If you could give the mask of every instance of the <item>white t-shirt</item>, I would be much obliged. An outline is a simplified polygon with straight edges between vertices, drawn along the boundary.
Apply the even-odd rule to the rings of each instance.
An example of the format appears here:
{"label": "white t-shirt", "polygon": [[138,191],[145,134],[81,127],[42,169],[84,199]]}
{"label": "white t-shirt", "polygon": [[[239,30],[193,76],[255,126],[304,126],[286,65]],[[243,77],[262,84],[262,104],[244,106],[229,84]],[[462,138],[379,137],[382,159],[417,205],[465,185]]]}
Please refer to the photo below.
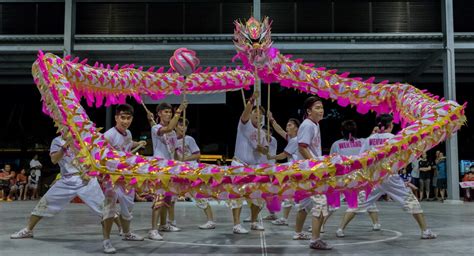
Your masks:
{"label": "white t-shirt", "polygon": [[125,135],[118,131],[116,127],[113,127],[108,130],[104,135],[105,139],[109,142],[109,144],[117,150],[123,151],[125,152],[129,152],[132,150],[133,142],[131,132],[127,130]]}
{"label": "white t-shirt", "polygon": [[164,134],[159,134],[160,129],[164,126],[160,124],[155,124],[151,129],[152,138],[153,146],[153,156],[165,159],[174,159],[174,153],[176,150],[177,142],[177,138],[176,134],[174,130],[168,133]]}
{"label": "white t-shirt", "polygon": [[41,176],[41,171],[42,165],[38,160],[34,159],[33,158],[30,162],[30,169],[32,169],[35,173],[36,176],[39,177]]}
{"label": "white t-shirt", "polygon": [[[184,153],[185,157],[188,157],[193,155],[194,154],[200,153],[200,149],[196,143],[195,139],[193,137],[186,135],[185,138],[185,148]],[[183,139],[181,138],[177,140],[176,154],[180,157],[183,153],[182,147],[183,148],[182,142],[183,144]],[[189,161],[192,162],[197,162],[195,161]]]}
{"label": "white t-shirt", "polygon": [[289,155],[288,157],[288,161],[291,161],[303,158],[299,156],[298,142],[297,137],[292,137],[294,138],[290,138],[287,145],[284,150],[285,153]]}
{"label": "white t-shirt", "polygon": [[[72,163],[75,157],[75,154],[69,149],[65,149],[67,150],[64,150],[63,156],[59,161],[58,163],[60,167],[60,172],[62,176],[71,174],[79,172],[79,171]],[[63,140],[61,136],[57,136],[59,137],[54,138],[51,145],[50,150],[50,154],[57,152],[60,150],[62,150],[62,146],[66,144],[65,140]]]}
{"label": "white t-shirt", "polygon": [[[302,144],[306,145],[312,156],[312,158],[317,158],[322,156],[321,141],[320,130],[319,125],[315,123],[311,120],[307,118],[302,123],[299,128],[297,135],[297,139],[298,145]],[[304,159],[302,155],[299,153],[298,160]]]}
{"label": "white t-shirt", "polygon": [[[261,164],[262,155],[256,151],[258,139],[258,133],[257,129],[249,119],[245,124],[239,118],[239,122],[237,132],[236,143],[234,155],[237,159],[239,161],[243,162],[243,164],[252,165]],[[260,138],[260,146],[267,146],[268,144],[265,138],[265,132],[261,129]]]}
{"label": "white t-shirt", "polygon": [[360,153],[362,153],[368,150],[372,149],[377,146],[380,145],[384,144],[386,141],[396,136],[390,133],[375,133],[368,137],[364,142],[360,151]]}
{"label": "white t-shirt", "polygon": [[[277,149],[277,140],[272,136],[270,136],[271,140],[270,138],[269,153],[269,155],[274,156],[272,155],[276,155]],[[258,163],[268,163],[273,164],[277,162],[274,159],[270,160],[269,161],[266,155],[260,155],[260,162]],[[267,135],[266,130],[263,135],[260,136],[265,136],[265,141],[267,137]]]}
{"label": "white t-shirt", "polygon": [[357,139],[350,140],[342,139],[338,140],[332,144],[330,151],[330,154],[337,153],[341,155],[348,156],[358,155],[359,154],[365,139],[361,139],[357,138]]}

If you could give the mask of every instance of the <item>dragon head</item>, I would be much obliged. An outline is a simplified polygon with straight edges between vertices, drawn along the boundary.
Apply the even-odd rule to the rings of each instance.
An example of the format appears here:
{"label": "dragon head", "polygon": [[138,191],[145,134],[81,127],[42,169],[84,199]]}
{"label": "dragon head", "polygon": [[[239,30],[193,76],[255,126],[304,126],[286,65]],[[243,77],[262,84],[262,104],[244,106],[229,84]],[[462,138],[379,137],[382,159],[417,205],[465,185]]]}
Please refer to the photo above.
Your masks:
{"label": "dragon head", "polygon": [[257,67],[260,67],[266,64],[268,58],[267,54],[272,45],[271,36],[271,23],[267,17],[264,18],[262,22],[259,21],[252,17],[244,23],[239,20],[234,21],[235,28],[234,31],[234,44],[236,47],[238,52],[241,53],[247,57],[251,64]]}

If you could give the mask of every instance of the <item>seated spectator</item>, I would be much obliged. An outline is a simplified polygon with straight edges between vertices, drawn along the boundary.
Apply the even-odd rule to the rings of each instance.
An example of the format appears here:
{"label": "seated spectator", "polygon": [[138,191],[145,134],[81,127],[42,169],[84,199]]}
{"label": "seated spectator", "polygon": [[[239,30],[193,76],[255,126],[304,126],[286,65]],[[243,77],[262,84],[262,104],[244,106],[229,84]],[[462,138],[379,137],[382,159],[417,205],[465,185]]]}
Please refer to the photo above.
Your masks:
{"label": "seated spectator", "polygon": [[12,169],[10,169],[9,181],[10,191],[8,195],[7,201],[12,202],[10,201],[16,200],[17,196],[17,189],[16,182],[17,184],[16,172]]}
{"label": "seated spectator", "polygon": [[0,170],[0,201],[7,201],[7,196],[9,195],[10,189],[10,177],[11,165],[9,164],[5,164],[3,169]]}
{"label": "seated spectator", "polygon": [[39,177],[35,175],[37,174],[34,172],[32,172],[28,178],[27,189],[27,193],[31,196],[29,197],[33,200],[38,198],[38,187]]}
{"label": "seated spectator", "polygon": [[[463,182],[470,181],[474,181],[474,165],[471,165],[470,167],[470,171],[464,175],[462,180]],[[464,201],[472,201],[472,195],[471,193],[473,188],[464,188]]]}
{"label": "seated spectator", "polygon": [[19,197],[18,195],[19,200],[26,200],[26,194],[28,179],[27,175],[26,177],[26,172],[24,168],[23,168],[17,176],[17,183],[16,185],[19,192]]}

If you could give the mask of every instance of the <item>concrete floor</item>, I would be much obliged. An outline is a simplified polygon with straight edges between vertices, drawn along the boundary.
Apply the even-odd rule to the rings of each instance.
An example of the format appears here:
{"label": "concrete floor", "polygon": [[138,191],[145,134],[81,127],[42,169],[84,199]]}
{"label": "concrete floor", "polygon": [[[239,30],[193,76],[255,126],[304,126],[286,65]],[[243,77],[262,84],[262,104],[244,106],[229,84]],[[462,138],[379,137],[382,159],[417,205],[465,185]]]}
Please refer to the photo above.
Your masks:
{"label": "concrete floor", "polygon": [[[119,255],[130,254],[148,255],[153,254],[250,254],[255,255],[278,254],[367,255],[472,255],[474,248],[474,203],[459,205],[444,204],[437,202],[422,202],[429,226],[440,236],[436,240],[421,240],[419,228],[411,215],[404,213],[395,202],[379,202],[381,231],[371,231],[371,221],[365,213],[356,217],[346,230],[346,238],[336,238],[335,232],[344,212],[344,208],[336,212],[329,220],[323,238],[334,246],[333,251],[316,251],[308,248],[308,241],[291,241],[294,224],[294,211],[290,217],[290,227],[276,226],[264,221],[265,232],[254,231],[246,235],[233,235],[230,211],[224,204],[212,204],[218,225],[215,230],[199,230],[196,225],[206,222],[202,211],[189,202],[179,202],[176,207],[177,224],[184,231],[164,234],[165,242],[146,240],[142,242],[123,242],[118,235],[115,226],[112,241]],[[71,204],[55,218],[45,218],[36,226],[34,239],[10,240],[9,235],[25,226],[29,213],[38,201],[27,201],[25,202],[0,203],[0,255],[27,255],[31,256],[44,255],[80,255],[89,254],[102,255],[101,230],[97,218],[91,215],[87,207],[81,204]],[[132,227],[136,233],[146,236],[151,220],[150,203],[136,203]],[[244,207],[242,216],[246,217],[249,213],[248,207]],[[245,222],[244,227],[249,228],[249,224]],[[307,225],[311,224],[307,219]]]}

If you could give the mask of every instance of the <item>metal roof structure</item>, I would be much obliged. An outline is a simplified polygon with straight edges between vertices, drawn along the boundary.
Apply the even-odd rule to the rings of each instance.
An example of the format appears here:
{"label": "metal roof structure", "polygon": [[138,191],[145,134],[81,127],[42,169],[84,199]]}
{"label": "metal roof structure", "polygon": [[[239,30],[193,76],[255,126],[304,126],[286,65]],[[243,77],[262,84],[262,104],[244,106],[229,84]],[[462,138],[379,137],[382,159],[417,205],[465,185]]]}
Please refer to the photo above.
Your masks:
{"label": "metal roof structure", "polygon": [[[441,83],[443,70],[441,56],[443,48],[443,33],[405,33],[353,34],[272,34],[275,45],[283,54],[289,54],[315,64],[344,72],[350,72],[354,76],[368,77],[373,76],[381,80],[433,83]],[[74,35],[74,55],[83,58],[88,58],[90,63],[97,61],[110,64],[119,64],[132,63],[142,66],[168,66],[168,60],[174,50],[180,47],[186,47],[197,51],[203,66],[238,66],[231,61],[235,51],[230,33],[220,35]],[[31,83],[30,67],[39,49],[61,55],[64,50],[64,35],[0,35],[0,84],[20,84]],[[474,82],[474,33],[455,33],[456,74],[458,82]]]}

